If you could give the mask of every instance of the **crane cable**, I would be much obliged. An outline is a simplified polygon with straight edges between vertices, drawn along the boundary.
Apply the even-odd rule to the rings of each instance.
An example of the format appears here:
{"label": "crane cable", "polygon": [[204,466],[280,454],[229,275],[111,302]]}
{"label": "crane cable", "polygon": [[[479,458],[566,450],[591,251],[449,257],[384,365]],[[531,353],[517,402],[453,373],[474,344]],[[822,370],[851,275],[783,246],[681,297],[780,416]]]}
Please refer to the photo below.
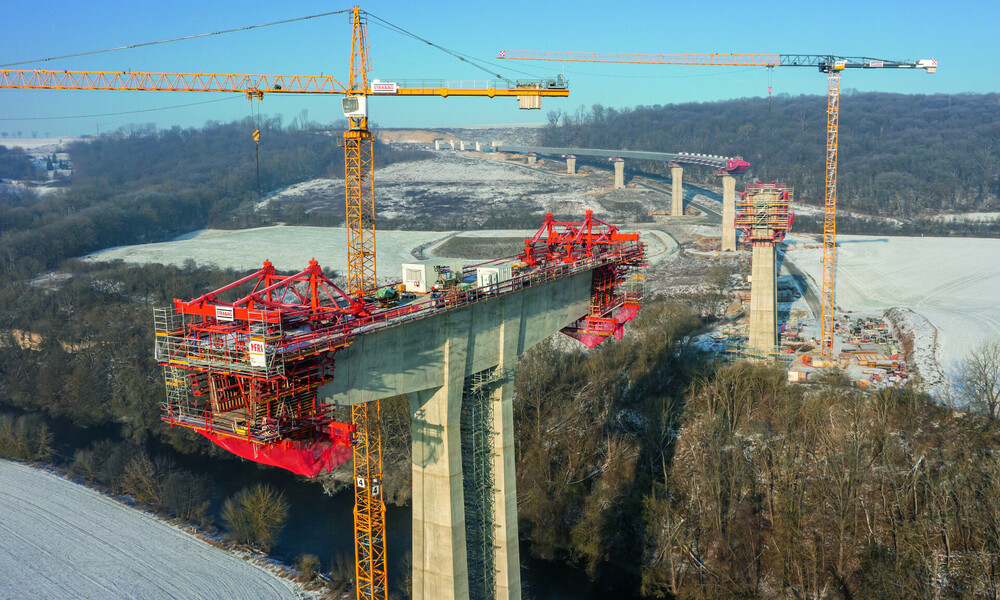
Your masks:
{"label": "crane cable", "polygon": [[57,60],[137,48],[167,43],[194,39],[266,27],[328,16],[350,12],[349,8],[344,10],[336,11],[253,25],[224,30],[141,43],[98,50],[76,53],[52,57],[1,64],[0,68]]}
{"label": "crane cable", "polygon": [[409,31],[365,11],[365,13],[368,17],[377,21],[387,28],[424,43],[455,58],[489,74],[490,76],[504,81],[510,84],[514,83],[509,79],[479,64],[479,60],[448,49],[415,34]]}
{"label": "crane cable", "polygon": [[258,203],[262,196],[260,174],[259,151],[260,128],[261,126],[260,108],[259,106],[261,97],[258,97],[257,109],[255,115],[254,106],[254,96],[248,92],[247,100],[250,105],[251,122],[253,127],[252,137],[255,144],[256,176],[257,180]]}

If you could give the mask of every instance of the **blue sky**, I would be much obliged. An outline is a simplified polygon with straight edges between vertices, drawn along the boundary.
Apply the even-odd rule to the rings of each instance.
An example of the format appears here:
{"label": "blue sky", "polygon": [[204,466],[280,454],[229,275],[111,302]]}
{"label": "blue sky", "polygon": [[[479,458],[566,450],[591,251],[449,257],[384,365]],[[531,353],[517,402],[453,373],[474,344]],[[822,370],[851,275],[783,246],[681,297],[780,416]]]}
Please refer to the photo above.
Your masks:
{"label": "blue sky", "polygon": [[[389,127],[545,122],[548,110],[573,111],[596,103],[616,107],[765,96],[769,83],[777,94],[825,94],[825,77],[809,68],[777,68],[770,77],[763,68],[665,66],[499,61],[494,58],[502,48],[657,53],[706,52],[828,53],[898,59],[938,58],[939,73],[896,71],[850,71],[843,76],[842,88],[907,93],[1000,92],[1000,48],[994,33],[1000,22],[1000,2],[981,0],[943,2],[886,0],[882,2],[721,2],[703,3],[629,2],[507,2],[370,2],[360,6],[370,13],[447,48],[496,64],[489,67],[510,78],[565,74],[570,81],[569,99],[544,99],[541,111],[517,111],[514,99],[375,98],[369,109],[374,122]],[[310,0],[225,2],[178,0],[172,2],[56,1],[43,3],[5,2],[0,64],[23,61],[227,29],[349,8],[350,4]],[[279,26],[118,52],[11,67],[23,69],[186,71],[331,75],[346,82],[349,63],[350,27],[346,14]],[[0,90],[0,130],[72,135],[110,130],[125,124],[154,122],[159,128],[200,126],[207,120],[231,120],[251,114],[244,97],[199,93]],[[449,56],[370,21],[369,34],[374,78],[484,79],[489,75]],[[324,123],[340,118],[338,97],[266,96],[261,111],[284,115],[286,123],[305,109],[310,119]]]}

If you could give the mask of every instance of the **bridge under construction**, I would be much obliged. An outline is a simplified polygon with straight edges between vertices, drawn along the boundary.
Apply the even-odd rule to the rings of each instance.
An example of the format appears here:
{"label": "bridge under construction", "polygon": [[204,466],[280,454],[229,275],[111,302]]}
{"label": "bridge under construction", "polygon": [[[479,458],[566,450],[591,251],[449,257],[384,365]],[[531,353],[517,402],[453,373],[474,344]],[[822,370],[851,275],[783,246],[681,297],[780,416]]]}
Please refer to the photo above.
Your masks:
{"label": "bridge under construction", "polygon": [[[406,293],[406,283],[374,298],[353,297],[339,289],[315,261],[298,274],[279,275],[270,264],[228,286],[156,312],[156,359],[164,368],[167,393],[162,416],[169,424],[192,428],[219,445],[244,457],[312,476],[346,461],[354,451],[357,486],[370,489],[374,502],[355,515],[362,525],[384,523],[380,479],[358,464],[358,442],[371,445],[359,450],[362,457],[380,453],[380,439],[357,434],[356,425],[333,420],[334,406],[366,407],[381,399],[407,393],[411,415],[413,510],[413,598],[521,598],[514,457],[512,382],[517,355],[561,330],[591,347],[622,334],[624,324],[636,316],[643,293],[644,246],[636,233],[625,234],[588,212],[582,222],[558,222],[550,215],[517,257],[442,271],[437,284],[424,293]],[[374,597],[384,597],[384,571],[366,580],[362,575],[385,565],[385,530],[374,526],[358,538],[359,588],[368,584]]]}

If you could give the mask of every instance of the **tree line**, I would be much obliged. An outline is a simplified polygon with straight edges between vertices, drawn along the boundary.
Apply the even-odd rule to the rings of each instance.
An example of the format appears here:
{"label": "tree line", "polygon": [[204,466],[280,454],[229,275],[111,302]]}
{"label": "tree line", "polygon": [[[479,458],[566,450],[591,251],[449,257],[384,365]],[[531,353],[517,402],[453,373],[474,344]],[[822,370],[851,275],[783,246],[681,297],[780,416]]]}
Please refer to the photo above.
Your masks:
{"label": "tree line", "polygon": [[[840,112],[838,203],[846,207],[871,214],[911,217],[931,212],[997,210],[1000,188],[1000,94],[910,95],[883,93],[858,93],[847,90],[841,95]],[[821,96],[791,96],[780,93],[770,104],[759,97],[723,101],[646,106],[618,109],[595,105],[589,109],[581,107],[575,113],[549,112],[549,124],[543,131],[543,145],[717,154],[741,156],[752,164],[746,179],[779,180],[795,188],[797,200],[822,204],[825,172],[826,98]],[[632,160],[638,170],[667,176],[667,164]],[[708,180],[712,174],[689,168],[693,177]]]}
{"label": "tree line", "polygon": [[[261,130],[260,189],[261,195],[313,177],[343,177],[343,153],[334,134],[326,131],[283,128],[279,117],[256,123],[249,118],[226,124],[210,122],[203,128],[157,130],[152,126],[134,126],[109,135],[72,143],[68,151],[75,165],[73,184],[57,193],[40,196],[30,193],[0,195],[0,272],[2,276],[20,278],[55,267],[62,260],[113,246],[160,241],[203,227],[236,228],[272,224],[283,219],[281,210],[257,210],[258,195],[255,150],[249,133],[256,127]],[[377,141],[374,146],[376,166],[414,158],[411,152],[393,150]]]}

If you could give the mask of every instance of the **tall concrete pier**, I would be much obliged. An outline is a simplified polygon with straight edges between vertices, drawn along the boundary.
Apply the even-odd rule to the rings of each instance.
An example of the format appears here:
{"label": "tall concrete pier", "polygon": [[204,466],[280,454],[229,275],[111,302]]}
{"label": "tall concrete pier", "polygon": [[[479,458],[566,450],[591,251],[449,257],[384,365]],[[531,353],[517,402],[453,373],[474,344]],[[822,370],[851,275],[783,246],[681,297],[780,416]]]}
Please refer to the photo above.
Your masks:
{"label": "tall concrete pier", "polygon": [[567,174],[576,174],[576,157],[571,155],[566,156]]}
{"label": "tall concrete pier", "polygon": [[364,335],[337,354],[337,377],[319,393],[325,402],[350,405],[407,393],[411,412],[413,499],[413,599],[418,600],[464,600],[470,596],[521,599],[513,432],[512,375],[517,355],[571,324],[589,311],[593,274],[587,271],[561,279]]}
{"label": "tall concrete pier", "polygon": [[791,215],[788,208],[792,190],[777,182],[763,183],[758,181],[748,185],[741,195],[737,211],[736,226],[744,232],[744,241],[752,245],[751,284],[748,346],[767,353],[779,343],[778,333],[776,284],[777,274],[775,245],[781,242],[791,225]]}
{"label": "tall concrete pier", "polygon": [[527,156],[527,164],[531,165],[535,165],[537,161],[537,155],[534,153],[529,153]]}
{"label": "tall concrete pier", "polygon": [[625,187],[624,182],[624,161],[620,159],[612,160],[614,167],[614,189],[621,189]]}
{"label": "tall concrete pier", "polygon": [[721,244],[719,249],[724,252],[736,250],[736,231],[735,222],[736,218],[735,195],[735,178],[727,174],[722,175],[723,198]]}
{"label": "tall concrete pier", "polygon": [[749,319],[749,333],[748,346],[763,351],[769,351],[778,344],[776,278],[776,256],[774,244],[754,244],[752,251],[751,278],[751,295]]}
{"label": "tall concrete pier", "polygon": [[683,167],[675,164],[671,168],[671,174],[672,178],[671,182],[672,190],[672,205],[671,216],[683,216],[684,212],[683,197]]}

